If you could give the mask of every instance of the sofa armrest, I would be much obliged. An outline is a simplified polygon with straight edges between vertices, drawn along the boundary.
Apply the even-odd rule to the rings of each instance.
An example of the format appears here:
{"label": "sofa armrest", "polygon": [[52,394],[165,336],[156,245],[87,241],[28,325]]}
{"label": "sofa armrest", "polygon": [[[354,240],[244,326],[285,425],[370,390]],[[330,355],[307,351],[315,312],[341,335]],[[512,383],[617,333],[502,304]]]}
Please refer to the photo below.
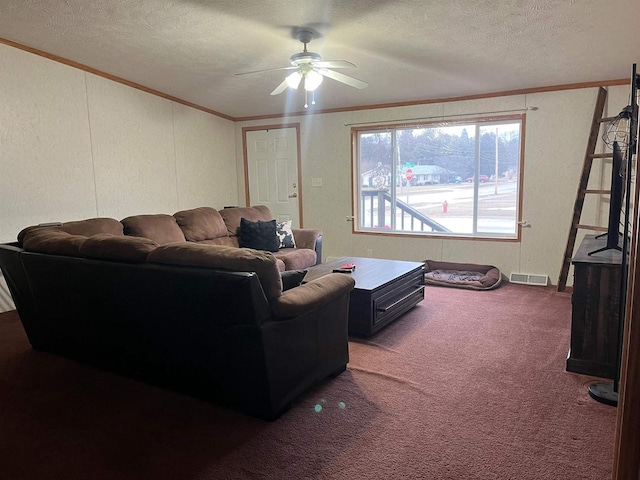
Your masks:
{"label": "sofa armrest", "polygon": [[303,314],[330,302],[343,295],[348,294],[352,291],[355,285],[355,281],[351,276],[338,273],[331,273],[286,291],[279,297],[272,300],[271,305],[271,309],[274,316],[283,318],[297,316]]}
{"label": "sofa armrest", "polygon": [[322,236],[322,231],[313,229],[299,229],[293,228],[292,231],[295,240],[296,248],[305,248],[315,250],[315,244],[317,239]]}
{"label": "sofa armrest", "polygon": [[304,248],[314,250],[316,253],[316,264],[320,264],[322,261],[322,231],[314,229],[297,229],[293,228],[292,231],[296,244],[296,248]]}

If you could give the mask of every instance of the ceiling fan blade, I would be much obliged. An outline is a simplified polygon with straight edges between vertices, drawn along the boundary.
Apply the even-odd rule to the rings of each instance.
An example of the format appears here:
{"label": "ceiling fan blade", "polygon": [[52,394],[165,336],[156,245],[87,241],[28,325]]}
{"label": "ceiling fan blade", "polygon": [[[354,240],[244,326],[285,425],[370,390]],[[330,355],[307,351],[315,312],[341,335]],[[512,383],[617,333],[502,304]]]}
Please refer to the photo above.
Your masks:
{"label": "ceiling fan blade", "polygon": [[326,68],[356,68],[356,65],[350,62],[342,60],[335,60],[333,61],[321,61],[313,62],[313,67]]}
{"label": "ceiling fan blade", "polygon": [[367,87],[368,83],[332,70],[321,68],[323,69],[317,69],[317,72],[324,76],[348,85],[359,89],[363,89]]}
{"label": "ceiling fan blade", "polygon": [[286,77],[285,80],[280,84],[272,91],[270,95],[276,95],[280,94],[286,90],[288,86],[289,86]]}
{"label": "ceiling fan blade", "polygon": [[298,67],[292,66],[288,67],[272,68],[245,72],[237,73],[233,75],[239,76],[253,74],[267,72],[274,71],[289,70],[293,70],[297,68]]}
{"label": "ceiling fan blade", "polygon": [[293,89],[297,89],[303,77],[304,76],[297,71],[296,71],[291,74],[287,76],[283,82],[271,92],[271,95],[277,95],[281,93],[288,87]]}

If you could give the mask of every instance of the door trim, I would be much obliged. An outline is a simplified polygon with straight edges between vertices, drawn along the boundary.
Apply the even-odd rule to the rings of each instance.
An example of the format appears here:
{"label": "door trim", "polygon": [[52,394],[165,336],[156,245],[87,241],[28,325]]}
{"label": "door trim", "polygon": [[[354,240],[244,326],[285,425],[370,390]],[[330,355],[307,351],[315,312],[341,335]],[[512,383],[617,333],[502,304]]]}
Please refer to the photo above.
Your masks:
{"label": "door trim", "polygon": [[298,207],[299,228],[304,228],[303,213],[303,196],[302,175],[301,154],[300,131],[300,123],[289,123],[285,124],[279,124],[242,127],[242,138],[244,178],[245,188],[245,202],[246,206],[251,206],[250,199],[249,185],[248,166],[247,137],[246,136],[247,132],[254,131],[270,130],[294,128],[296,133],[297,151],[297,163]]}

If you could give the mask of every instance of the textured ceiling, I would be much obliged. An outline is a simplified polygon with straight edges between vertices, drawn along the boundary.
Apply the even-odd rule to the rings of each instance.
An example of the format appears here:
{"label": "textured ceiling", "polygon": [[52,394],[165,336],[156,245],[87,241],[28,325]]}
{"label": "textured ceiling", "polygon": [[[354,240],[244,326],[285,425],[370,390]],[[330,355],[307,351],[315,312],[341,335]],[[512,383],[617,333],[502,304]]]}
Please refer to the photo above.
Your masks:
{"label": "textured ceiling", "polygon": [[328,109],[453,97],[545,86],[629,78],[632,63],[640,61],[640,32],[637,22],[640,17],[640,0],[406,0],[392,1],[338,0],[331,2],[316,0],[120,0],[98,1],[76,0],[1,0],[0,5],[0,37],[67,59],[235,118],[303,111],[303,88],[277,96],[268,95],[284,79],[284,71],[238,76],[233,73],[288,66],[290,55],[303,49],[294,36],[295,27],[310,27],[321,35],[309,44],[309,50],[320,53],[324,60],[349,60],[357,65],[356,69],[340,71],[370,83],[368,89],[358,90],[327,79],[318,90],[316,109]]}

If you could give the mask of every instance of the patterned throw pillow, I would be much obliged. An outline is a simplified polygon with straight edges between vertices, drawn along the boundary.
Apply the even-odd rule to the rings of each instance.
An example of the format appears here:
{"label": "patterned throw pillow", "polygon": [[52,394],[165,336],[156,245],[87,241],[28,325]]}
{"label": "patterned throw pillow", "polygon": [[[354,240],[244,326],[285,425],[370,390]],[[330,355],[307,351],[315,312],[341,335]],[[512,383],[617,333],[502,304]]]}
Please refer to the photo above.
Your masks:
{"label": "patterned throw pillow", "polygon": [[276,234],[279,240],[279,248],[296,248],[295,241],[292,231],[292,222],[293,221],[289,220],[284,222],[280,222],[276,224]]}
{"label": "patterned throw pillow", "polygon": [[259,221],[253,222],[241,217],[239,242],[241,247],[243,247],[273,252],[279,251],[279,240],[276,234],[276,220],[266,221]]}

